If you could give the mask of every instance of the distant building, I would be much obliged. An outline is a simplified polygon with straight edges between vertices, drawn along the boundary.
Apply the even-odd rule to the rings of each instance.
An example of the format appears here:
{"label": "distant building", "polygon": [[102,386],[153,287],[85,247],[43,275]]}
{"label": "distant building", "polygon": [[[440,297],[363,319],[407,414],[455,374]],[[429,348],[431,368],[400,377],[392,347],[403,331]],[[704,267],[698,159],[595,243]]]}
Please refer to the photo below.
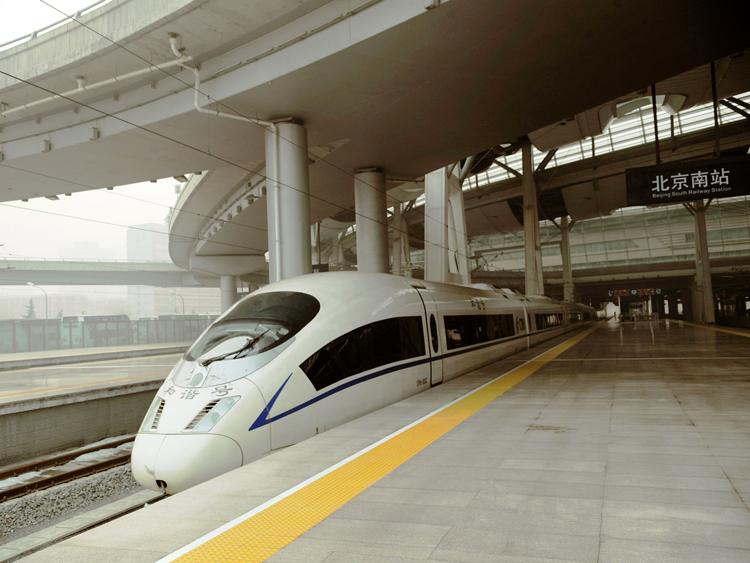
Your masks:
{"label": "distant building", "polygon": [[149,262],[171,262],[168,249],[168,229],[166,224],[152,223],[133,225],[127,228],[126,251],[126,256],[128,261]]}
{"label": "distant building", "polygon": [[[171,262],[168,250],[168,232],[166,224],[152,223],[133,225],[127,229],[126,240],[126,256],[128,261],[141,262]],[[157,288],[149,286],[128,286],[128,306],[130,318],[152,317],[157,316]]]}

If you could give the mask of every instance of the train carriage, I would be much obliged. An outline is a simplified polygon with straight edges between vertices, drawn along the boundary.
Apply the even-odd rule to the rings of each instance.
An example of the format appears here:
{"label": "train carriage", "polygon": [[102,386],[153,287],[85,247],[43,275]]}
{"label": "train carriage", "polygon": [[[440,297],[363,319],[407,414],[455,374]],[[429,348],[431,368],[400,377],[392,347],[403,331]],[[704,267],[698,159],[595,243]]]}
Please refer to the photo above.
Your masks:
{"label": "train carriage", "polygon": [[143,486],[172,493],[257,459],[270,451],[304,439],[594,320],[594,309],[580,305],[563,304],[545,297],[527,297],[507,290],[434,283],[383,274],[338,272],[303,276],[271,284],[242,299],[217,320],[196,340],[161,386],[135,440],[132,459],[133,474]]}

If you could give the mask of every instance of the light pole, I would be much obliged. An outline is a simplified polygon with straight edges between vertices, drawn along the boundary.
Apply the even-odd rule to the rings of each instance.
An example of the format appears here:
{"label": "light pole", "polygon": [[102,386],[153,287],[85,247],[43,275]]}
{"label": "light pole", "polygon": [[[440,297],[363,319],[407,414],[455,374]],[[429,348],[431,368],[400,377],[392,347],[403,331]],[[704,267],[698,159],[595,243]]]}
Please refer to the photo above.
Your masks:
{"label": "light pole", "polygon": [[172,293],[174,297],[178,297],[181,301],[182,305],[182,318],[180,319],[181,335],[181,340],[184,340],[185,330],[184,326],[185,324],[185,302],[183,296],[179,295],[174,289]]}
{"label": "light pole", "polygon": [[48,317],[48,295],[46,291],[42,287],[37,285],[33,282],[26,282],[26,285],[37,288],[43,292],[45,300],[45,317],[44,315],[45,321]]}
{"label": "light pole", "polygon": [[46,321],[48,317],[48,295],[46,291],[41,287],[37,285],[33,282],[26,282],[26,285],[37,288],[37,289],[41,290],[44,295],[45,303],[45,312],[43,328],[42,327],[43,335],[43,347],[46,351],[47,347],[47,340]]}
{"label": "light pole", "polygon": [[182,308],[182,314],[184,317],[185,313],[185,302],[183,296],[180,295],[173,291],[173,296],[180,299],[181,300]]}

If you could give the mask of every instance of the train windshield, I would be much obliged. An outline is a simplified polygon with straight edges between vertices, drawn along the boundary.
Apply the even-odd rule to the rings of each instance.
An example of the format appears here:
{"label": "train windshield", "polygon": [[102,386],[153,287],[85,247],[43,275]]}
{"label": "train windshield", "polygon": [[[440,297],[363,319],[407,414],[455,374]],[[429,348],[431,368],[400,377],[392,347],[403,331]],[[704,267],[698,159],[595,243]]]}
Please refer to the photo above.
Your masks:
{"label": "train windshield", "polygon": [[321,308],[318,300],[309,295],[296,292],[268,292],[249,296],[241,301],[204,332],[185,354],[185,361],[197,361],[205,367],[215,362],[258,356],[266,356],[266,352],[270,351],[291,338],[312,320]]}

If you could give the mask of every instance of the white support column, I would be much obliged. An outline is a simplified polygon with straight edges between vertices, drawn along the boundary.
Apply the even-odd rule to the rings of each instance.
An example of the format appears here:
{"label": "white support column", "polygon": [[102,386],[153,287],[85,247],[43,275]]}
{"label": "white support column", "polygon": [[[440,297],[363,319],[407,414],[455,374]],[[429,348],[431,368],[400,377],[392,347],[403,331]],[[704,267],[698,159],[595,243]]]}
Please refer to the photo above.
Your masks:
{"label": "white support column", "polygon": [[266,159],[269,259],[269,280],[273,282],[311,272],[310,207],[308,162],[306,129],[302,124],[291,122],[278,122],[275,131],[267,130],[265,147]]}
{"label": "white support column", "polygon": [[321,222],[317,222],[310,225],[311,252],[312,262],[313,266],[319,266],[322,260],[321,253]]}
{"label": "white support column", "polygon": [[574,295],[575,291],[573,280],[572,267],[570,248],[569,235],[574,222],[569,222],[567,216],[560,217],[560,227],[561,237],[560,246],[562,262],[563,276],[563,301],[571,303],[575,301]]}
{"label": "white support column", "polygon": [[696,287],[696,293],[695,297],[697,301],[693,303],[693,310],[697,312],[700,318],[695,319],[696,321],[711,324],[715,323],[715,315],[713,299],[713,293],[709,255],[705,214],[708,204],[701,200],[693,204],[693,209],[695,233],[694,237],[696,249],[696,273],[695,277]]}
{"label": "white support column", "polygon": [[407,277],[412,277],[411,248],[408,223],[402,210],[400,223],[401,235],[401,254],[404,267],[403,271],[403,275]]}
{"label": "white support column", "polygon": [[470,284],[470,271],[468,242],[466,233],[463,196],[460,180],[454,171],[458,167],[445,167],[429,173],[425,177],[425,197],[424,214],[425,245],[424,256],[424,280],[466,284]]}
{"label": "white support column", "polygon": [[236,277],[232,275],[222,275],[220,278],[221,300],[221,307],[222,313],[228,310],[237,300],[238,295],[237,288]]}
{"label": "white support column", "polygon": [[372,273],[383,273],[388,272],[388,239],[385,184],[385,177],[381,169],[371,168],[356,172],[354,181],[355,199],[357,267],[358,271]]}
{"label": "white support column", "polygon": [[533,173],[532,148],[530,143],[525,143],[522,148],[523,175],[522,180],[523,200],[524,238],[525,272],[525,293],[529,295],[544,295],[544,286],[542,268],[541,250],[536,188]]}
{"label": "white support column", "polygon": [[391,272],[395,275],[401,275],[402,249],[402,239],[404,235],[402,232],[402,205],[399,201],[395,203],[391,222],[392,226],[391,255]]}

